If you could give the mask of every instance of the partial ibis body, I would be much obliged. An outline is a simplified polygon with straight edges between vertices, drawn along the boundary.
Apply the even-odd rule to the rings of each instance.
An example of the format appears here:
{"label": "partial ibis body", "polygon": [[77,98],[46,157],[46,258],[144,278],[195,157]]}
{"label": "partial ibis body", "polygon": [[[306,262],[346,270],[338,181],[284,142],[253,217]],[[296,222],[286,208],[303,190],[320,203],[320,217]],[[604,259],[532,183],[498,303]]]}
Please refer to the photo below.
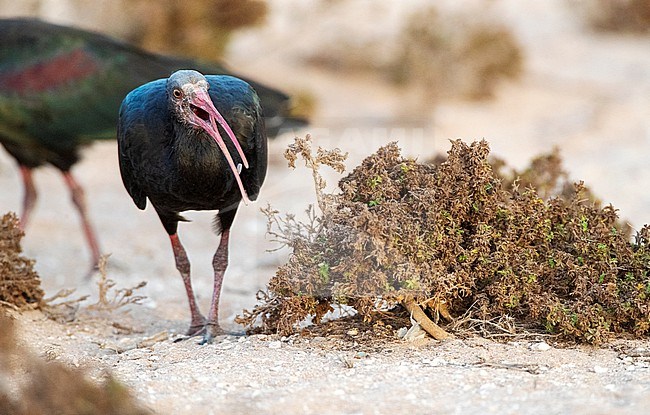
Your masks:
{"label": "partial ibis body", "polygon": [[[267,163],[267,142],[262,111],[257,94],[249,84],[235,77],[215,75],[204,76],[195,70],[181,70],[167,78],[147,83],[127,95],[120,109],[118,128],[119,163],[124,185],[139,209],[145,209],[147,198],[156,211],[170,239],[177,267],[183,280],[188,297],[191,315],[189,335],[203,334],[203,342],[208,342],[219,333],[218,310],[222,281],[228,262],[228,243],[231,227],[239,204],[256,198],[266,175]],[[183,219],[180,213],[188,210],[217,210],[216,221],[221,235],[220,244],[213,258],[214,282],[212,301],[207,319],[200,313],[191,285],[189,260],[177,234],[177,223]]]}
{"label": "partial ibis body", "polygon": [[[25,228],[35,203],[37,194],[32,178],[32,169],[48,163],[60,169],[71,192],[74,203],[79,210],[94,264],[98,262],[100,250],[93,230],[87,217],[82,188],[71,173],[71,168],[79,159],[79,148],[97,139],[114,139],[117,114],[120,104],[128,92],[147,82],[168,76],[178,69],[193,68],[205,73],[229,74],[225,68],[218,64],[151,54],[105,36],[73,28],[55,25],[32,19],[0,19],[0,142],[19,164],[25,188],[21,225]],[[267,117],[267,132],[272,136],[289,125],[298,125],[304,121],[288,117],[289,97],[283,93],[252,81],[247,81],[258,93]]]}

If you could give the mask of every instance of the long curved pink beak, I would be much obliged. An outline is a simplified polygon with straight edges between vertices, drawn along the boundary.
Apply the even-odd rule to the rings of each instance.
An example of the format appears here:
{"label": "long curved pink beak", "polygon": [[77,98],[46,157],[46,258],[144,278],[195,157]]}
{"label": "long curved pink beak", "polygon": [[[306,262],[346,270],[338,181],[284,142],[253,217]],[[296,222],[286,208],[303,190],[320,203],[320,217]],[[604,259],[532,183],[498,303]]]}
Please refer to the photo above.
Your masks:
{"label": "long curved pink beak", "polygon": [[248,204],[250,201],[241,181],[239,172],[218,130],[217,123],[224,129],[236,148],[245,168],[249,168],[248,162],[232,130],[223,117],[216,109],[207,91],[201,88],[196,88],[193,92],[191,99],[191,104],[205,111],[209,117],[209,123],[195,113],[193,113],[193,120],[213,138],[225,156],[238,184],[244,203]]}

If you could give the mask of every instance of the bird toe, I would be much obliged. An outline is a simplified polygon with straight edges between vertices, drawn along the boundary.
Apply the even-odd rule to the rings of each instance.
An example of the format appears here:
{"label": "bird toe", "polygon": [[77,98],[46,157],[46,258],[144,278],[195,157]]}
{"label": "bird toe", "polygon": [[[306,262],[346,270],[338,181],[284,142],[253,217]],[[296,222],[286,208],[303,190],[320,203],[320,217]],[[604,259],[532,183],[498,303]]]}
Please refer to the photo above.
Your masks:
{"label": "bird toe", "polygon": [[203,338],[199,344],[203,345],[204,344],[209,344],[213,342],[217,337],[225,337],[226,333],[219,325],[218,323],[208,322],[205,326],[205,332]]}
{"label": "bird toe", "polygon": [[192,337],[206,334],[206,329],[205,324],[201,323],[202,324],[191,325],[187,331],[185,336]]}

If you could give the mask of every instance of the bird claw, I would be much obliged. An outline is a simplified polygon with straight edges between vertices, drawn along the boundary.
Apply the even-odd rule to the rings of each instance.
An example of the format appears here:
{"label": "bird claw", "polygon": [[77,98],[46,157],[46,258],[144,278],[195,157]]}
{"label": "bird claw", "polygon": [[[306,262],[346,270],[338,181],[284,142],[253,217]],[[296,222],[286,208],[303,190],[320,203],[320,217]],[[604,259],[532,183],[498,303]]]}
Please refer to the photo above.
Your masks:
{"label": "bird claw", "polygon": [[227,333],[219,325],[218,323],[213,323],[209,322],[204,326],[205,332],[203,338],[199,343],[201,345],[208,344],[212,343],[215,338],[221,336],[223,336]]}
{"label": "bird claw", "polygon": [[214,338],[206,333],[202,339],[198,344],[200,345],[211,344]]}
{"label": "bird claw", "polygon": [[186,336],[191,337],[202,335],[204,335],[206,331],[206,326],[205,321],[198,321],[200,322],[193,323],[189,328],[186,333]]}
{"label": "bird claw", "polygon": [[198,336],[205,335],[205,326],[204,324],[201,324],[197,325],[191,325],[184,335],[181,335],[172,342],[176,343],[187,340],[193,337]]}

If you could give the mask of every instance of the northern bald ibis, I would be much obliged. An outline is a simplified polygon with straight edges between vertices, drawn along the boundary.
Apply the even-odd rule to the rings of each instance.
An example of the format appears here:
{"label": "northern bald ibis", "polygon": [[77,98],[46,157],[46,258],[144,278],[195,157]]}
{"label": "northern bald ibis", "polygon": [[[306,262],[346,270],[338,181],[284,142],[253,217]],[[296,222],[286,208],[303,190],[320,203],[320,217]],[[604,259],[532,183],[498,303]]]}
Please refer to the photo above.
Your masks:
{"label": "northern bald ibis", "polygon": [[[147,83],[128,94],[121,105],[118,126],[119,164],[124,185],[138,208],[144,209],[148,199],[158,215],[170,239],[177,268],[183,280],[189,302],[191,321],[188,335],[203,335],[203,343],[209,342],[221,331],[218,319],[219,300],[223,278],[228,262],[228,244],[231,226],[240,203],[255,199],[265,178],[267,167],[267,141],[259,98],[254,90],[248,83],[231,76],[205,75],[193,70],[181,70],[166,78]],[[199,311],[190,279],[190,264],[177,233],[178,222],[184,220],[180,213],[188,210],[217,210],[215,221],[220,236],[220,244],[213,258],[214,280],[212,301],[207,319]]]}

